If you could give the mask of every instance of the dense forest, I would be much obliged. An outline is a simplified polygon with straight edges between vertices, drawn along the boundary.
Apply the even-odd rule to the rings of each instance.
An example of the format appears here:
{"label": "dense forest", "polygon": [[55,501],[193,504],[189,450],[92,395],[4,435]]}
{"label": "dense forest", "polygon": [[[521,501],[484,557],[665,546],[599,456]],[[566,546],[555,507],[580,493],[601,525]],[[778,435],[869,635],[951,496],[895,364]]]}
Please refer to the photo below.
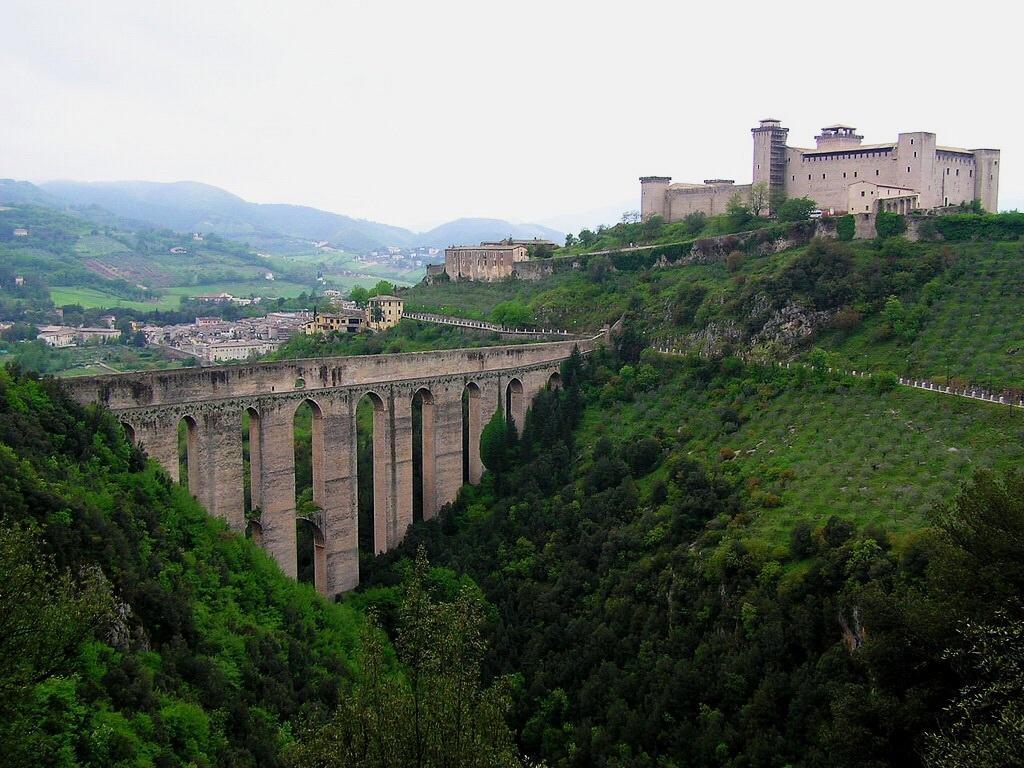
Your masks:
{"label": "dense forest", "polygon": [[[751,517],[744,489],[724,472],[692,460],[663,432],[616,442],[604,437],[584,451],[572,438],[588,400],[601,399],[598,369],[622,363],[607,354],[567,367],[562,391],[542,393],[532,405],[521,442],[496,429],[482,449],[496,468],[479,489],[467,490],[440,520],[417,526],[402,549],[379,560],[365,597],[392,616],[406,562],[414,548],[425,546],[433,561],[473,577],[492,606],[487,669],[494,675],[516,674],[515,724],[526,752],[555,766],[756,766],[1009,765],[1024,757],[1024,731],[1020,726],[1024,528],[1024,477],[979,472],[956,497],[935,508],[928,528],[896,532],[832,517],[823,525],[795,524],[784,551],[760,552],[745,545],[742,534]],[[685,362],[696,386],[720,376],[757,386],[765,382],[733,360]]]}

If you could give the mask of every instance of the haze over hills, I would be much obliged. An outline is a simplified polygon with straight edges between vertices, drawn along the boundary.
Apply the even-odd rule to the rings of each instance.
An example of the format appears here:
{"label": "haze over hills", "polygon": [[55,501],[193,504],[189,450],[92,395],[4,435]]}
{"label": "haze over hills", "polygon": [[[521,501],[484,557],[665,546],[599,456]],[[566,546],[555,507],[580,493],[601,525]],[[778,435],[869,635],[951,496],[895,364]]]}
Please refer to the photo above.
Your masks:
{"label": "haze over hills", "polygon": [[346,216],[306,206],[252,203],[215,186],[189,181],[167,183],[140,181],[89,182],[51,181],[36,185],[21,181],[3,180],[0,184],[0,202],[18,202],[81,208],[97,207],[128,220],[144,222],[181,231],[213,232],[229,238],[247,241],[258,247],[280,251],[295,249],[294,239],[328,241],[335,246],[358,252],[389,246],[403,247],[424,245],[436,247],[512,237],[523,238],[540,237],[560,241],[565,235],[554,229],[532,224],[515,224],[499,219],[461,218],[420,234],[404,228]]}

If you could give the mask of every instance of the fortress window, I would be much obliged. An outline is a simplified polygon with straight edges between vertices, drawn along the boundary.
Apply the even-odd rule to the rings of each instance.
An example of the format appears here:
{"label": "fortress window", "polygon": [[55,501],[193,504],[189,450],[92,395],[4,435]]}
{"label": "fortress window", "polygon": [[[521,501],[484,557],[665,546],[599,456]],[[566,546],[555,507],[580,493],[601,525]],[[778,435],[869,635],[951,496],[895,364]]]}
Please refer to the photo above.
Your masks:
{"label": "fortress window", "polygon": [[822,175],[822,179],[824,180],[826,178],[826,174],[824,172]]}
{"label": "fortress window", "polygon": [[854,171],[854,178],[857,178],[858,174],[858,172],[856,171]]}
{"label": "fortress window", "polygon": [[[949,175],[950,171],[950,168],[947,168],[946,171],[946,175]],[[908,167],[908,171],[909,173],[909,169]]]}
{"label": "fortress window", "polygon": [[970,170],[969,172],[969,176],[972,177],[973,177],[973,170]]}
{"label": "fortress window", "polygon": [[910,144],[912,145],[914,144],[914,140],[913,137],[910,141]]}
{"label": "fortress window", "polygon": [[956,171],[955,175],[958,176],[959,176],[959,169],[960,168],[956,169]]}
{"label": "fortress window", "polygon": [[808,180],[810,181],[812,177],[811,174],[808,174]]}
{"label": "fortress window", "polygon": [[863,197],[865,196],[865,192],[863,189],[861,192],[861,196]]}
{"label": "fortress window", "polygon": [[[910,173],[911,173],[911,168],[909,165],[907,168],[907,172]],[[876,174],[877,176],[877,171]]]}
{"label": "fortress window", "polygon": [[913,155],[916,159],[917,155],[917,151],[914,151]]}
{"label": "fortress window", "polygon": [[795,182],[795,175],[793,175],[791,180]]}
{"label": "fortress window", "polygon": [[846,178],[847,177],[847,173],[845,172],[843,172],[843,178]]}
{"label": "fortress window", "polygon": [[879,171],[880,170],[876,169],[875,174],[877,176],[879,176]]}

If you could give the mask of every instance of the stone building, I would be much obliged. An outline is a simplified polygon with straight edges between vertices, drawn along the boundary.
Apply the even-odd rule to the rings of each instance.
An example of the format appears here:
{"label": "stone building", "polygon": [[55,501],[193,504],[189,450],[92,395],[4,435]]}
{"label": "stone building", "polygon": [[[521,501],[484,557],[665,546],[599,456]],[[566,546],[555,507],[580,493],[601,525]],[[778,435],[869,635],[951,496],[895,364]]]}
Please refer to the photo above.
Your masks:
{"label": "stone building", "polygon": [[506,242],[500,243],[483,243],[478,246],[453,246],[445,249],[445,260],[444,271],[451,280],[463,279],[477,281],[498,281],[513,275],[513,263],[529,260],[528,247],[522,242]]}
{"label": "stone building", "polygon": [[367,326],[376,331],[386,330],[398,324],[402,318],[404,307],[404,302],[401,298],[391,295],[380,295],[369,298],[367,306],[366,318]]}
{"label": "stone building", "polygon": [[366,314],[359,310],[341,310],[334,313],[315,313],[314,318],[303,326],[304,334],[313,335],[319,333],[331,333],[335,332],[346,333],[356,333],[361,332],[367,319]]}
{"label": "stone building", "polygon": [[[987,211],[998,211],[999,149],[967,149],[938,145],[934,132],[901,132],[895,141],[867,145],[852,126],[837,124],[822,128],[813,149],[788,146],[788,130],[777,119],[764,119],[753,130],[752,184],[765,184],[772,205],[785,198],[810,197],[821,210],[864,213],[879,210],[907,211],[916,208],[939,208],[978,200]],[[748,195],[751,185],[735,185],[731,180],[713,179],[700,184],[673,184],[668,176],[641,176],[641,211],[644,218],[657,215],[674,222],[697,210],[709,215],[723,213],[732,194]]]}

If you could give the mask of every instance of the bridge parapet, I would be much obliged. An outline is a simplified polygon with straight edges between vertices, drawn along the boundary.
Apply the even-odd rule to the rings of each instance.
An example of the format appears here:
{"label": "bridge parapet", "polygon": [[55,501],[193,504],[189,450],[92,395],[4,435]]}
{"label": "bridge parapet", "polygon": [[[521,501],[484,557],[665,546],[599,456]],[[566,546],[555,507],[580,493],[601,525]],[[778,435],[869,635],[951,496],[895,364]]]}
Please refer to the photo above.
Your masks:
{"label": "bridge parapet", "polygon": [[68,379],[67,388],[79,402],[98,402],[115,411],[143,407],[198,402],[236,397],[283,394],[300,391],[355,387],[458,375],[475,375],[559,362],[567,358],[575,346],[584,354],[594,349],[599,337],[579,340],[381,355],[317,358],[199,368],[127,373]]}

